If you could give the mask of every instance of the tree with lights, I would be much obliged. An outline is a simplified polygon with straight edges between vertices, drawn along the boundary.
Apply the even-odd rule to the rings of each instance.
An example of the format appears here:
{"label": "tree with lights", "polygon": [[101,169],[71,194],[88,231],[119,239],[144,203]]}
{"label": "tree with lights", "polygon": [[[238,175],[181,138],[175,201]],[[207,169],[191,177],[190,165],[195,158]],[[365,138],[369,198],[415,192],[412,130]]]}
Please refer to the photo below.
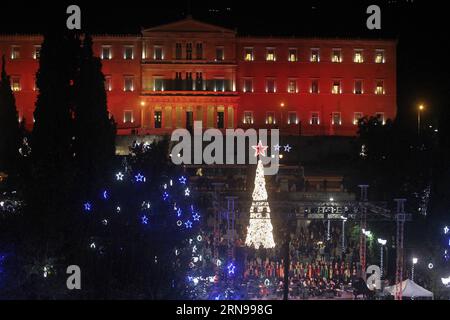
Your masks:
{"label": "tree with lights", "polygon": [[[275,244],[272,231],[274,230],[271,222],[270,211],[267,192],[265,185],[264,168],[261,160],[258,160],[255,181],[255,186],[252,197],[253,199],[250,211],[250,218],[246,241],[246,246],[254,246],[257,250],[261,247],[266,249],[275,247]],[[265,152],[268,147],[259,142],[259,145],[253,147],[255,150],[255,157],[260,155],[265,156]]]}

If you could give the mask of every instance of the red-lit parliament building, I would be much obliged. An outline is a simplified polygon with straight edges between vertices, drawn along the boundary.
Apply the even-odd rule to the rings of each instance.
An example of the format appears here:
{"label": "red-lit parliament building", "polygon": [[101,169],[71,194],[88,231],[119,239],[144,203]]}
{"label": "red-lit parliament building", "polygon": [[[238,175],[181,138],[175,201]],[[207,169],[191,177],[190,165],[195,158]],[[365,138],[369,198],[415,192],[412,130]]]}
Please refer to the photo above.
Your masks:
{"label": "red-lit parliament building", "polygon": [[[116,118],[119,135],[159,135],[170,134],[175,128],[191,128],[194,121],[202,121],[204,128],[268,128],[280,128],[282,135],[300,135],[309,136],[326,135],[351,136],[357,133],[357,119],[366,116],[378,116],[383,120],[396,118],[396,40],[331,39],[317,38],[241,37],[234,31],[188,18],[177,22],[142,30],[142,34],[130,35],[100,35],[94,37],[94,50],[102,59],[109,110]],[[38,66],[41,35],[0,35],[0,52],[7,55],[7,71],[11,76],[11,82],[20,116],[31,126],[36,97],[35,76]]]}

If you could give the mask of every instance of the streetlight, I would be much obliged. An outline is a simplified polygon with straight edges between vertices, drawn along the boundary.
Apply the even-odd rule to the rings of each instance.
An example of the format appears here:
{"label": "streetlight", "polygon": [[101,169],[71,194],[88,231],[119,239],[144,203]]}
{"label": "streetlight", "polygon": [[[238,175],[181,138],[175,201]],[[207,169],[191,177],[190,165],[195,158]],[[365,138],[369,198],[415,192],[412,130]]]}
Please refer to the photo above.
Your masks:
{"label": "streetlight", "polygon": [[383,258],[384,246],[386,245],[387,241],[387,240],[379,238],[377,240],[380,245],[381,248],[380,253],[380,268],[381,278],[383,275]]}
{"label": "streetlight", "polygon": [[418,258],[414,257],[413,256],[412,261],[411,277],[412,282],[413,280],[414,282],[414,268],[415,264],[419,263],[418,262]]}
{"label": "streetlight", "polygon": [[347,222],[348,218],[344,216],[341,216],[342,222],[342,253],[346,252],[345,251],[345,223]]}
{"label": "streetlight", "polygon": [[421,112],[425,109],[424,105],[421,104],[418,108],[418,136],[420,136],[421,122]]}
{"label": "streetlight", "polygon": [[281,127],[283,126],[283,108],[285,107],[285,103],[283,102],[281,102],[280,105],[280,112],[281,116],[280,129],[281,131]]}

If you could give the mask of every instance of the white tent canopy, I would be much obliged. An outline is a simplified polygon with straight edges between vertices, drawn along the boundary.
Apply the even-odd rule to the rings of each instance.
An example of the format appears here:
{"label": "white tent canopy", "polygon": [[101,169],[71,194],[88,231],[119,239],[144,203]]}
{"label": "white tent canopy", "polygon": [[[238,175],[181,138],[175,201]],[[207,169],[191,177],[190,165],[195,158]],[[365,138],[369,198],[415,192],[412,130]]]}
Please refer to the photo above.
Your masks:
{"label": "white tent canopy", "polygon": [[[425,289],[409,279],[407,279],[402,282],[402,297],[417,298],[433,298],[433,293]],[[396,289],[395,285],[384,288],[384,291],[389,294],[395,296]]]}

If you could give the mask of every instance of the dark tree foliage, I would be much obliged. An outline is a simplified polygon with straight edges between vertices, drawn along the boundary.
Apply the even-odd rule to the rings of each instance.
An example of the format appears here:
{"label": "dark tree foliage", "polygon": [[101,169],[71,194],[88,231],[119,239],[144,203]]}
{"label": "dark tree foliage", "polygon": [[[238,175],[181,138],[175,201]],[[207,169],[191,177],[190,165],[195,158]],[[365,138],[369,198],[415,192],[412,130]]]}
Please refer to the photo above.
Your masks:
{"label": "dark tree foliage", "polygon": [[108,116],[106,91],[104,85],[104,77],[101,62],[98,57],[94,57],[92,49],[92,38],[88,35],[86,35],[83,42],[79,72],[76,82],[75,89],[75,153],[78,170],[78,180],[83,188],[80,191],[88,195],[98,189],[110,171],[115,153],[115,138],[116,130],[114,120]]}
{"label": "dark tree foliage", "polygon": [[0,83],[0,171],[4,171],[12,175],[16,171],[19,152],[18,154],[20,139],[20,133],[17,109],[16,110],[15,98],[12,91],[10,83],[10,77],[7,75],[6,70],[5,55],[2,58],[2,65]]}

